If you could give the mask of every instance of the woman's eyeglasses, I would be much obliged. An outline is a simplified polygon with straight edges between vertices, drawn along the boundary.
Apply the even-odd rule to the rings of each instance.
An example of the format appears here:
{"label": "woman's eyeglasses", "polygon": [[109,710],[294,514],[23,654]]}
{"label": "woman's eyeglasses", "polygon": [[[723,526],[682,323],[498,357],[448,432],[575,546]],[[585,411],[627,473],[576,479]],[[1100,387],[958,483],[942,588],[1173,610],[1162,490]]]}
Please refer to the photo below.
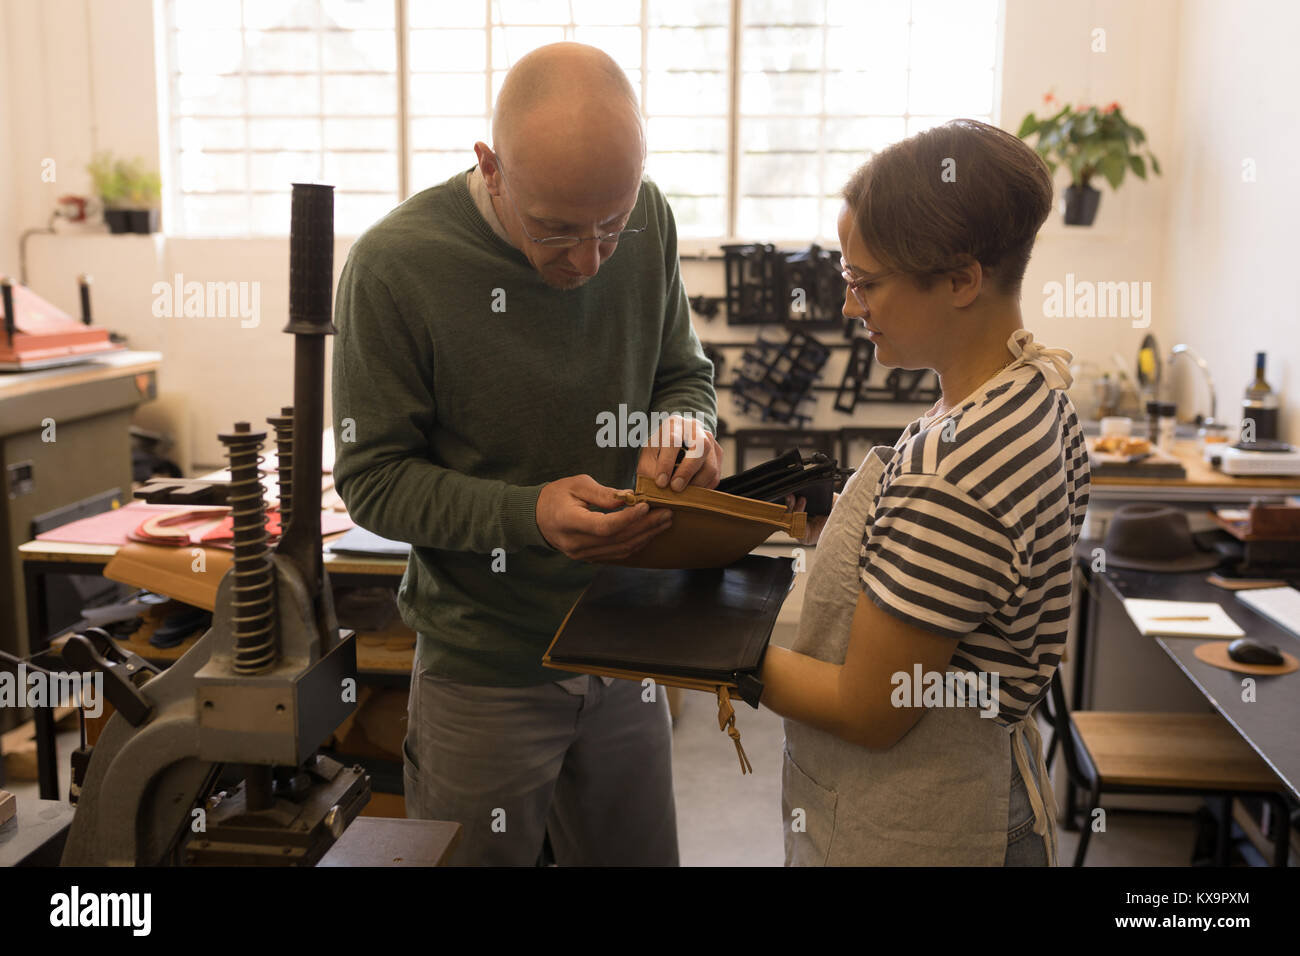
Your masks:
{"label": "woman's eyeglasses", "polygon": [[886,277],[897,274],[898,270],[890,270],[872,275],[855,277],[845,260],[841,257],[840,261],[841,269],[841,274],[849,291],[863,308],[868,307],[863,295],[865,288]]}

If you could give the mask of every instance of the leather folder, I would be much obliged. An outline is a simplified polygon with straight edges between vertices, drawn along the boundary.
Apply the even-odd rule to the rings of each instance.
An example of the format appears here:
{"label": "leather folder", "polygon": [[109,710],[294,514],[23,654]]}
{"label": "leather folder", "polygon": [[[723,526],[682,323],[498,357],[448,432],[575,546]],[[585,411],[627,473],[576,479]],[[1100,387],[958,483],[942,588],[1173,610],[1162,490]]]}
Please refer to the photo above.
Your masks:
{"label": "leather folder", "polygon": [[730,700],[737,697],[756,708],[763,688],[759,675],[776,618],[793,582],[793,565],[790,559],[750,555],[725,568],[692,570],[603,567],[571,608],[542,660],[545,667],[639,681],[649,678],[659,684],[709,692],[718,696],[720,729],[733,737],[744,774],[751,769],[742,747]]}
{"label": "leather folder", "polygon": [[653,507],[670,507],[674,513],[672,526],[633,555],[608,564],[648,569],[690,569],[721,568],[738,561],[778,530],[801,539],[806,531],[806,513],[788,511],[783,504],[770,503],[691,485],[679,493],[670,487],[659,488],[651,476],[637,476],[635,491],[624,494],[623,499],[629,506],[646,500]]}

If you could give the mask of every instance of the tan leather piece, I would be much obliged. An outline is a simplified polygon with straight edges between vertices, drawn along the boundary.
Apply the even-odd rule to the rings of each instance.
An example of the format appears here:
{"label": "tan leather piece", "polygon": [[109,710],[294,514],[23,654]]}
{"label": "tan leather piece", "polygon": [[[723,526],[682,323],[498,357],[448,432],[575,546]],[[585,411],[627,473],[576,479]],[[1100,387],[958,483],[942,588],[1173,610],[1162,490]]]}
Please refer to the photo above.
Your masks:
{"label": "tan leather piece", "polygon": [[210,611],[215,610],[216,596],[221,579],[234,562],[233,552],[216,549],[204,549],[203,571],[195,570],[195,558],[191,549],[131,542],[121,547],[105,567],[103,576],[111,580],[163,594],[190,605]]}
{"label": "tan leather piece", "polygon": [[630,505],[645,501],[653,507],[668,507],[674,512],[672,526],[630,557],[606,563],[630,567],[666,569],[684,569],[725,567],[739,560],[777,531],[783,531],[795,538],[802,538],[806,530],[806,515],[802,512],[789,512],[783,505],[736,496],[697,486],[689,486],[681,492],[657,487],[653,478],[642,475],[637,477],[635,491],[621,496]]}

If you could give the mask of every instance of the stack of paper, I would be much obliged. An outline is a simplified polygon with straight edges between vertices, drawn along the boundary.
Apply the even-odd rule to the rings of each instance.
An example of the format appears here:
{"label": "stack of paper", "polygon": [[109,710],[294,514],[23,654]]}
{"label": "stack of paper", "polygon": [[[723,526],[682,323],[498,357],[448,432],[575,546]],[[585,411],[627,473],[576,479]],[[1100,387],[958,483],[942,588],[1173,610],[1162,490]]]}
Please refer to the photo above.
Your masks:
{"label": "stack of paper", "polygon": [[1218,603],[1210,603],[1137,599],[1124,599],[1124,606],[1140,633],[1144,635],[1236,638],[1245,636],[1245,632],[1231,619]]}

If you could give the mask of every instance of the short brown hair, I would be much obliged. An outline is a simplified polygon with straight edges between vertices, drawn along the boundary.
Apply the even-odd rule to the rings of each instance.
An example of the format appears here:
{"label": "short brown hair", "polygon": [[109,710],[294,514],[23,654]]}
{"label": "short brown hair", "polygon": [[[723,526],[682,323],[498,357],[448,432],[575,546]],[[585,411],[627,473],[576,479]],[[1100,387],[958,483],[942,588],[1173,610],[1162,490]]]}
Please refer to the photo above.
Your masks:
{"label": "short brown hair", "polygon": [[1037,232],[1051,211],[1053,190],[1051,175],[1044,161],[1022,140],[993,126],[972,119],[956,119],[891,145],[873,157],[853,174],[843,192],[858,230],[870,252],[886,266],[911,275],[921,289],[928,288],[940,273],[973,259],[979,262],[1001,294],[1018,295]]}

